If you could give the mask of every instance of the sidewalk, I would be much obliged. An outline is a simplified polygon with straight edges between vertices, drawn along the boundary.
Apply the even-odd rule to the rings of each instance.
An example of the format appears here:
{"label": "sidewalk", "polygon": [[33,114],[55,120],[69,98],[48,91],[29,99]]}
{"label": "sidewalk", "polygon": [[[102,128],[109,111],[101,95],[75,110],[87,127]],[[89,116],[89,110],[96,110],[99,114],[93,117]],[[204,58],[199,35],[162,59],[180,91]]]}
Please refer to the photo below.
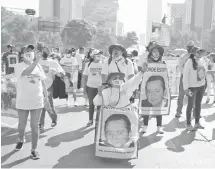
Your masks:
{"label": "sidewalk", "polygon": [[[29,158],[30,150],[31,147],[30,140],[29,124],[27,128],[26,139],[27,141],[21,151],[17,152],[13,151],[17,138],[17,134],[16,130],[12,129],[7,133],[2,136],[2,168],[68,168],[192,168],[196,167],[201,168],[214,168],[215,164],[214,156],[215,152],[214,139],[215,134],[213,128],[215,125],[215,119],[214,115],[215,105],[203,106],[203,117],[201,120],[206,126],[205,130],[199,130],[196,132],[186,132],[185,128],[186,124],[185,120],[185,116],[183,113],[183,118],[177,119],[174,118],[176,107],[176,100],[173,100],[170,115],[163,118],[164,135],[156,135],[156,123],[154,117],[149,123],[148,132],[140,138],[140,143],[139,158],[137,159],[127,161],[125,160],[118,160],[102,159],[94,156],[94,143],[93,145],[94,133],[93,128],[86,128],[84,127],[88,121],[88,115],[87,110],[84,106],[67,108],[65,104],[65,100],[61,100],[57,108],[59,112],[59,124],[53,129],[49,127],[51,122],[47,114],[46,118],[46,131],[40,135],[38,150],[41,156],[41,159],[34,161]],[[78,102],[82,104],[84,103],[84,98],[79,98]],[[185,113],[185,106],[183,111]]]}

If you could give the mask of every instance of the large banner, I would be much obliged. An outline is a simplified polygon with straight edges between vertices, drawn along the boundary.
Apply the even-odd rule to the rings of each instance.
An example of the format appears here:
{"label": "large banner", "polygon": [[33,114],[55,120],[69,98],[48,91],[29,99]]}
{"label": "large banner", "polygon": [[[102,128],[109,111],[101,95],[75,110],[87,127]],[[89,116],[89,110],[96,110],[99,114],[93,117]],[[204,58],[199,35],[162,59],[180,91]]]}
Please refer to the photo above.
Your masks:
{"label": "large banner", "polygon": [[140,104],[139,113],[143,115],[167,115],[169,114],[170,104],[170,96],[169,85],[168,74],[167,65],[165,64],[155,63],[151,63],[148,65],[148,69],[146,73],[144,74],[141,86]]}
{"label": "large banner", "polygon": [[98,127],[96,141],[96,154],[94,155],[101,157],[121,159],[126,159],[137,158],[138,145],[139,133],[138,126],[139,128],[139,121],[138,117],[137,107],[129,106],[121,109],[117,109],[109,107],[104,107],[99,118],[99,122]]}
{"label": "large banner", "polygon": [[166,47],[170,45],[171,39],[171,33],[170,26],[162,23],[156,22],[152,22],[152,28],[151,41],[156,41],[159,45],[163,46],[167,46]]}

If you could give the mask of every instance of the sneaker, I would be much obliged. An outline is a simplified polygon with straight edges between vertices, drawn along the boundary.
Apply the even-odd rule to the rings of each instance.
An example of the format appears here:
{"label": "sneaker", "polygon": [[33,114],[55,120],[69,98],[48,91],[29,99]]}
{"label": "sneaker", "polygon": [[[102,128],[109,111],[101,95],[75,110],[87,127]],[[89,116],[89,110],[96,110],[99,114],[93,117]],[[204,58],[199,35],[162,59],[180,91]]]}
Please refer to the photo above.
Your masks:
{"label": "sneaker", "polygon": [[196,123],[194,127],[197,129],[204,129],[206,127],[203,127],[200,123]]}
{"label": "sneaker", "polygon": [[145,134],[147,130],[147,126],[144,125],[144,126],[140,128],[139,132],[143,134]]}
{"label": "sneaker", "polygon": [[93,121],[89,121],[86,126],[87,127],[89,127],[93,125]]}
{"label": "sneaker", "polygon": [[31,154],[31,156],[34,160],[39,159],[40,159],[39,153],[36,151],[32,151]]}
{"label": "sneaker", "polygon": [[164,134],[164,132],[160,126],[158,126],[157,129],[158,134]]}
{"label": "sneaker", "polygon": [[58,124],[56,123],[58,122],[54,121],[51,123],[51,127],[54,127]]}
{"label": "sneaker", "polygon": [[210,101],[209,97],[206,101],[206,103],[207,105]]}
{"label": "sneaker", "polygon": [[44,125],[39,124],[39,127],[40,133],[44,132]]}
{"label": "sneaker", "polygon": [[175,115],[176,118],[180,118],[182,113],[177,112]]}
{"label": "sneaker", "polygon": [[191,125],[187,125],[186,130],[190,131],[194,131],[196,129]]}
{"label": "sneaker", "polygon": [[21,150],[25,141],[23,142],[21,142],[19,141],[16,146],[15,149],[15,150],[19,151],[17,150]]}

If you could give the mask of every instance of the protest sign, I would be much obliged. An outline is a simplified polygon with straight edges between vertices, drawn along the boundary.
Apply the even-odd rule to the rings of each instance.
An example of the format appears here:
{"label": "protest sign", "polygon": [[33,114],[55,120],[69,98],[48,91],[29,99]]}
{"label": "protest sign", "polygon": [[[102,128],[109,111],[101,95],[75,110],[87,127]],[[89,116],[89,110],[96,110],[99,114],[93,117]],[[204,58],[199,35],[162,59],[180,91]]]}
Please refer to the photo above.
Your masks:
{"label": "protest sign", "polygon": [[158,44],[162,46],[169,46],[171,41],[170,25],[169,27],[169,25],[157,22],[152,22],[152,28],[151,41],[156,41],[157,43]]}
{"label": "protest sign", "polygon": [[11,54],[9,55],[8,56],[8,66],[11,67],[15,67],[15,66],[18,62],[18,56],[15,54]]}
{"label": "protest sign", "polygon": [[169,114],[170,102],[170,95],[169,86],[168,73],[167,66],[166,64],[158,63],[150,63],[148,66],[147,72],[145,72],[141,85],[140,104],[139,103],[140,108],[140,112],[139,113],[143,115],[167,115]]}
{"label": "protest sign", "polygon": [[100,116],[99,119],[97,134],[96,141],[96,156],[110,158],[124,159],[137,158],[138,144],[139,134],[138,130],[139,122],[138,118],[137,107],[135,107],[131,105],[124,108],[118,109],[113,108],[104,106],[103,111]]}
{"label": "protest sign", "polygon": [[171,57],[173,58],[168,58],[164,59],[165,63],[166,63],[168,71],[169,81],[170,95],[173,96],[178,96],[179,92],[180,76],[181,75],[178,65],[178,58],[176,57]]}
{"label": "protest sign", "polygon": [[72,78],[73,79],[71,79],[74,84],[75,84],[74,87],[77,87],[78,75],[79,65],[61,65],[64,70],[66,73],[70,73]]}

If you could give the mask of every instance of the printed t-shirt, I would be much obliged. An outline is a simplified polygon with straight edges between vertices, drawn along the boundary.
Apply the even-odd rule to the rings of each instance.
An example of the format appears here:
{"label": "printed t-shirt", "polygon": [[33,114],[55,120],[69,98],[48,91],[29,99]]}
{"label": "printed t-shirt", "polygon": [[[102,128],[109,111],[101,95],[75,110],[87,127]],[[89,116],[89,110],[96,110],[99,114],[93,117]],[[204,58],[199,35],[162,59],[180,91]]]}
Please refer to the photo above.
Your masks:
{"label": "printed t-shirt", "polygon": [[60,63],[65,72],[70,73],[72,78],[71,79],[72,82],[75,83],[77,82],[78,78],[78,63],[76,58],[75,57],[71,57],[69,58],[65,56],[65,57],[61,59]]}
{"label": "printed t-shirt", "polygon": [[46,77],[45,83],[48,90],[48,88],[50,88],[52,84],[54,79],[53,78],[54,73],[52,72],[61,73],[65,74],[65,72],[58,62],[54,60],[48,58],[47,60],[40,60],[40,62],[39,62],[43,69],[45,73]]}
{"label": "printed t-shirt", "polygon": [[101,74],[102,68],[102,64],[101,62],[97,63],[92,62],[88,67],[88,63],[85,67],[85,69],[83,73],[83,74],[88,76],[87,85],[88,87],[95,88],[99,88],[97,87],[101,86],[102,82],[102,78]]}
{"label": "printed t-shirt", "polygon": [[29,67],[29,65],[28,65],[23,62],[16,64],[15,69],[15,75],[17,79],[17,90],[16,103],[16,107],[17,109],[28,110],[43,108],[44,106],[44,98],[43,91],[42,80],[45,80],[46,77],[44,72],[43,69],[40,64],[38,64],[29,76],[23,76],[21,75],[25,69]]}

